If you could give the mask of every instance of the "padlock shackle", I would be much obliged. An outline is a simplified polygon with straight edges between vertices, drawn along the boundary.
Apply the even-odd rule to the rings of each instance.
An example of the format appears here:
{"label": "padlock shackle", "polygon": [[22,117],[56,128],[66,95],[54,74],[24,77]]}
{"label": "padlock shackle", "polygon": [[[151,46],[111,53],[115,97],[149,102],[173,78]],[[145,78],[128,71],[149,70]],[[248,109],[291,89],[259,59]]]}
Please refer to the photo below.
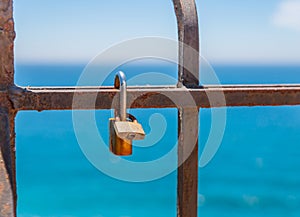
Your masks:
{"label": "padlock shackle", "polygon": [[133,122],[136,121],[137,123],[137,121],[136,117],[131,114],[127,113],[127,119],[129,119]]}
{"label": "padlock shackle", "polygon": [[126,121],[127,115],[126,108],[127,110],[127,104],[126,106],[127,100],[127,86],[126,77],[124,73],[125,72],[120,71],[116,73],[114,83],[114,87],[120,90],[120,94],[119,98],[120,98],[119,108],[117,109],[116,110],[116,114],[120,119],[120,121]]}

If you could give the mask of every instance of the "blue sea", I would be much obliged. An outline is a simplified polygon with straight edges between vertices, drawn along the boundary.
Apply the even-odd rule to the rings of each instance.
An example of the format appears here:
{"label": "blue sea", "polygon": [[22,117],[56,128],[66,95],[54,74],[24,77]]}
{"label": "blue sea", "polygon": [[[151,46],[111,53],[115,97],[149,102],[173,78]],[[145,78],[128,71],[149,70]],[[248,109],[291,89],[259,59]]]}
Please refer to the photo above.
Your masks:
{"label": "blue sea", "polygon": [[[115,179],[98,170],[84,155],[77,140],[74,130],[71,111],[23,111],[18,113],[16,120],[18,207],[18,216],[23,217],[161,217],[176,216],[176,200],[177,172],[176,170],[166,176],[147,182],[128,182]],[[211,161],[204,167],[199,169],[198,216],[209,217],[259,217],[300,216],[300,106],[281,106],[279,107],[249,107],[227,108],[226,125],[223,138],[218,151]],[[134,155],[125,159],[134,162],[142,162],[154,160],[163,156],[176,146],[177,134],[177,109],[131,109],[130,112],[136,116],[145,128],[146,133],[153,137],[153,146],[144,147],[141,141],[139,147],[134,147]],[[221,84],[257,84],[300,83],[300,66],[248,66],[214,65],[209,70],[214,70]],[[41,65],[25,65],[17,64],[16,69],[16,83],[23,86],[74,86],[85,69],[85,65]],[[169,64],[130,64],[119,67],[127,74],[129,85],[150,85],[175,84],[177,72],[176,66]],[[213,109],[200,109],[199,157],[210,135]],[[112,114],[111,110],[96,111],[97,128],[107,146],[108,136],[108,120]],[[203,74],[202,84],[215,84],[217,80],[211,80],[210,76]],[[113,85],[114,71],[104,81],[102,85]],[[165,125],[164,134],[160,135],[161,127]],[[177,165],[176,159],[170,165]]]}

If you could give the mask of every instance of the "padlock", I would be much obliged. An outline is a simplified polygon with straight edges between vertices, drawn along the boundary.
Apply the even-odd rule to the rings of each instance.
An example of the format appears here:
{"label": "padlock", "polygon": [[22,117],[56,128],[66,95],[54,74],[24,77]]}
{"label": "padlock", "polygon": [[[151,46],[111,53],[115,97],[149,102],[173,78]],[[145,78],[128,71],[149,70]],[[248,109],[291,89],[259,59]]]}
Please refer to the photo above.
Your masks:
{"label": "padlock", "polygon": [[111,118],[109,121],[110,137],[109,142],[110,140],[110,151],[116,155],[123,156],[127,156],[132,154],[132,140],[141,140],[145,138],[145,133],[141,125],[137,121],[135,117],[131,115],[126,113],[126,101],[127,93],[126,78],[124,73],[120,71],[116,74],[114,86],[120,89],[120,102],[119,109],[115,109],[115,118]]}

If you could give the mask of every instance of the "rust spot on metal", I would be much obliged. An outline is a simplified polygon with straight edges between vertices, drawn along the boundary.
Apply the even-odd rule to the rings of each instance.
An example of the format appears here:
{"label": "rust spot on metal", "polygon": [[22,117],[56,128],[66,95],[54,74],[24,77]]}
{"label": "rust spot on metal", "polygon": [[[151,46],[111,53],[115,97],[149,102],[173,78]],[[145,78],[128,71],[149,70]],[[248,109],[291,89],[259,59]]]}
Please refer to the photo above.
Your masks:
{"label": "rust spot on metal", "polygon": [[4,188],[4,184],[2,183],[0,183],[0,195],[2,195]]}

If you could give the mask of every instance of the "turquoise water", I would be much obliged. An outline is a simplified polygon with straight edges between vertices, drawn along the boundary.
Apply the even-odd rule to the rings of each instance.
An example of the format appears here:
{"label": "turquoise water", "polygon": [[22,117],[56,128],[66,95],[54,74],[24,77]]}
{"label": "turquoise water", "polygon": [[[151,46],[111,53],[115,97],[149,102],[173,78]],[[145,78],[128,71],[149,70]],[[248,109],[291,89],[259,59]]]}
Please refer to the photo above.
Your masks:
{"label": "turquoise water", "polygon": [[[132,183],[116,180],[99,171],[89,162],[80,149],[73,128],[71,111],[43,112],[20,112],[16,118],[17,148],[18,215],[22,217],[51,216],[72,217],[153,217],[176,216],[176,171],[161,179],[143,183]],[[215,217],[222,216],[228,217],[241,216],[300,216],[300,148],[300,106],[284,106],[280,107],[227,108],[227,121],[224,137],[220,148],[213,160],[205,168],[199,168],[199,216]],[[300,67],[244,66],[214,66],[221,83],[300,83]],[[82,71],[85,66],[26,66],[18,65],[17,70],[16,82],[21,85],[44,86],[75,85]],[[134,109],[130,111],[139,118],[148,134],[151,130],[148,121],[150,116],[160,112],[167,124],[166,133],[155,145],[147,148],[135,148],[134,156],[127,159],[138,162],[153,160],[166,154],[176,144],[177,122],[177,113],[175,109],[147,110]],[[129,79],[140,72],[159,72],[169,76],[176,74],[176,66],[125,66],[121,69],[129,71],[128,75]],[[211,109],[200,109],[200,155],[209,135],[211,123]],[[108,138],[107,123],[112,111],[96,111],[96,118],[99,131],[106,142]],[[172,79],[156,79],[153,84],[173,83]],[[112,85],[113,74],[105,81],[105,85]]]}

